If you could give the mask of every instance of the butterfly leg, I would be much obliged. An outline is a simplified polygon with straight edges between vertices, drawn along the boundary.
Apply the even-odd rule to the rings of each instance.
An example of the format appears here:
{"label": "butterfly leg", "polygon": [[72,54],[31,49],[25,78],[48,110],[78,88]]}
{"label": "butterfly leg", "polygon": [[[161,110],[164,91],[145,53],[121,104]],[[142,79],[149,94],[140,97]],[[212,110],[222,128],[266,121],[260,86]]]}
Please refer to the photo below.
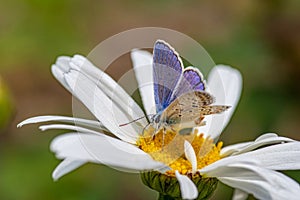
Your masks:
{"label": "butterfly leg", "polygon": [[142,136],[146,135],[144,134],[146,130],[147,129],[148,129],[151,123],[147,124],[143,129],[142,134]]}
{"label": "butterfly leg", "polygon": [[201,116],[195,120],[194,123],[198,126],[202,126],[206,125],[205,121],[202,120],[204,120],[204,116]]}
{"label": "butterfly leg", "polygon": [[153,126],[154,130],[152,134],[151,133],[152,137],[152,140],[156,139],[155,138],[155,136],[157,132],[159,129],[158,130],[159,124],[155,123],[153,123]]}
{"label": "butterfly leg", "polygon": [[172,131],[172,132],[176,132],[176,128],[175,130],[171,125],[170,128]]}

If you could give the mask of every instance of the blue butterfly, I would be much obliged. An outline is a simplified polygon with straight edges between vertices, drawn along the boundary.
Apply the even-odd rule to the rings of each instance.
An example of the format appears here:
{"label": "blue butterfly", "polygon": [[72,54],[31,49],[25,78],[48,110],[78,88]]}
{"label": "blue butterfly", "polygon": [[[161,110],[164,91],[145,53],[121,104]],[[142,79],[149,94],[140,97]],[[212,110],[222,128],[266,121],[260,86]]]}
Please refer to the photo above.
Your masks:
{"label": "blue butterfly", "polygon": [[219,105],[209,105],[215,102],[214,97],[205,91],[206,85],[201,73],[197,68],[191,67],[184,68],[182,61],[178,53],[169,44],[162,40],[157,40],[154,46],[153,55],[153,69],[154,93],[156,109],[157,114],[153,115],[150,121],[150,125],[154,128],[157,133],[161,128],[170,129],[174,131],[178,131],[184,135],[187,129],[189,131],[194,127],[200,126],[206,124],[202,121],[206,115],[221,113],[228,109],[231,106]]}

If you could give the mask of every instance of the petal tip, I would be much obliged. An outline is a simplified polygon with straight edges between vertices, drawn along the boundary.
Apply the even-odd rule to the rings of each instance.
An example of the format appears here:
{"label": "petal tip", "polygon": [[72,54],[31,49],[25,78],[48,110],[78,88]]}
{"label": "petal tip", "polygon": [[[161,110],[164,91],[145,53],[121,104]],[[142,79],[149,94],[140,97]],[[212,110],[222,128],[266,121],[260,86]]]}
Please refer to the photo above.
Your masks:
{"label": "petal tip", "polygon": [[24,127],[22,126],[29,124],[34,123],[36,122],[32,121],[32,118],[27,118],[29,119],[26,119],[21,122],[17,124],[17,128],[19,128]]}
{"label": "petal tip", "polygon": [[38,128],[42,131],[48,130],[47,129],[45,125],[41,126]]}
{"label": "petal tip", "polygon": [[18,125],[17,123],[17,128],[21,128],[24,124],[24,121],[20,122]]}

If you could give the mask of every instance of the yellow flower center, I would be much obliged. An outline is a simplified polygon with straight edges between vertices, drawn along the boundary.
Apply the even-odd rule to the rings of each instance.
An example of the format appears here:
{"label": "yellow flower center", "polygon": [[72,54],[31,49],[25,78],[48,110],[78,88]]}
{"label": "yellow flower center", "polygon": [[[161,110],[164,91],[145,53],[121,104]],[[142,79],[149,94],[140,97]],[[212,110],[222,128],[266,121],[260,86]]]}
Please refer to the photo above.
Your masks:
{"label": "yellow flower center", "polygon": [[168,129],[165,133],[161,130],[153,136],[152,131],[146,130],[143,136],[140,137],[137,144],[139,147],[141,149],[150,155],[154,160],[159,161],[167,165],[172,169],[166,172],[167,175],[175,176],[175,170],[182,174],[187,174],[191,173],[192,169],[191,163],[186,159],[184,152],[184,140],[189,141],[193,148],[195,152],[197,160],[197,169],[200,169],[220,159],[220,151],[222,147],[223,143],[219,142],[216,146],[211,138],[206,138],[196,130],[192,133],[184,135],[180,135],[179,133],[169,130]]}

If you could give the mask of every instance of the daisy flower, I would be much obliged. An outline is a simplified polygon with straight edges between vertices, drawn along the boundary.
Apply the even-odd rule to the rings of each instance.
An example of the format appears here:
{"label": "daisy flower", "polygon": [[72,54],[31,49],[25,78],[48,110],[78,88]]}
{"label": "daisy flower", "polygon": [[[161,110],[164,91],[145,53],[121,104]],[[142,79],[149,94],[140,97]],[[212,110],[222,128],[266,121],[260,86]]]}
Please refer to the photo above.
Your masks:
{"label": "daisy flower", "polygon": [[[64,129],[72,131],[56,137],[52,142],[50,148],[62,162],[57,166],[52,175],[55,180],[89,162],[108,165],[117,169],[141,173],[143,183],[153,189],[159,191],[159,199],[206,199],[210,197],[217,186],[218,180],[236,189],[232,199],[246,199],[249,193],[260,199],[298,199],[300,195],[299,183],[275,170],[295,170],[300,169],[300,143],[292,139],[279,136],[273,133],[267,133],[260,136],[256,140],[223,147],[222,142],[216,142],[221,133],[228,123],[236,107],[240,97],[242,85],[242,79],[239,71],[228,66],[220,65],[215,66],[208,75],[207,84],[210,93],[220,105],[231,105],[230,109],[220,114],[205,116],[205,125],[194,129],[191,134],[179,134],[171,129],[164,132],[160,130],[154,136],[146,137],[149,130],[143,130],[149,123],[146,118],[155,112],[155,98],[153,88],[153,81],[152,54],[146,51],[134,49],[131,53],[131,57],[143,104],[146,114],[123,88],[107,74],[96,67],[85,57],[78,55],[71,57],[63,56],[58,58],[56,62],[52,67],[52,73],[58,81],[87,107],[97,120],[92,120],[61,116],[40,116],[26,119],[17,126],[21,127],[26,124],[46,122],[59,122],[59,123],[39,126],[41,130],[57,129]],[[119,125],[127,122],[125,126]]]}

